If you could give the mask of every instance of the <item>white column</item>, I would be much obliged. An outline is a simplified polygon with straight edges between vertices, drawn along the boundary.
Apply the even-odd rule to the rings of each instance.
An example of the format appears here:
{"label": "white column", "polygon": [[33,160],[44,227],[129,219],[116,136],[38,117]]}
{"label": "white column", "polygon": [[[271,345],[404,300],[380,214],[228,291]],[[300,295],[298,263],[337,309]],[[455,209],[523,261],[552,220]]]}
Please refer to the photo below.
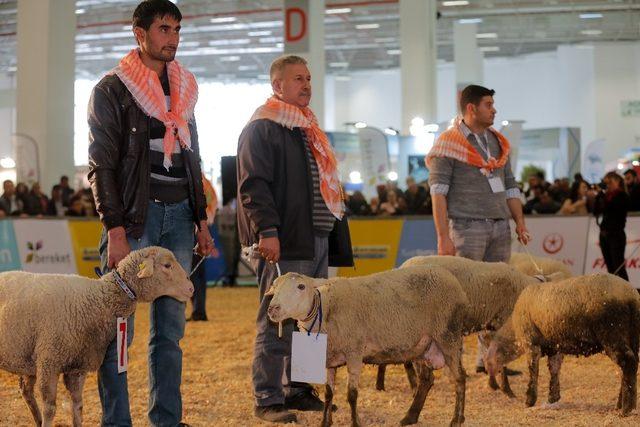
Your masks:
{"label": "white column", "polygon": [[284,0],[285,25],[284,48],[285,54],[296,54],[307,59],[312,78],[312,93],[311,107],[317,117],[321,127],[325,127],[325,93],[324,89],[325,69],[324,30],[325,0]]}
{"label": "white column", "polygon": [[[38,179],[42,185],[43,190],[48,193],[52,185],[58,182],[61,175],[68,175],[73,180],[74,168],[74,122],[75,41],[76,21],[74,0],[21,0],[18,4],[17,23],[17,89],[16,93],[17,121],[16,127],[18,138],[24,150],[19,150],[16,154],[18,166],[18,180],[33,181],[37,177],[30,173],[39,169]],[[37,168],[35,163],[36,151],[39,164]]]}
{"label": "white column", "polygon": [[477,24],[462,24],[455,20],[454,25],[454,59],[456,70],[456,87],[458,93],[468,85],[472,84],[483,85],[483,53],[478,49],[477,42]]}
{"label": "white column", "polygon": [[402,134],[408,134],[412,118],[417,117],[423,118],[426,123],[435,123],[437,118],[436,89],[437,70],[436,65],[436,24],[437,2],[430,0],[400,0],[400,37],[401,59],[402,101]]}

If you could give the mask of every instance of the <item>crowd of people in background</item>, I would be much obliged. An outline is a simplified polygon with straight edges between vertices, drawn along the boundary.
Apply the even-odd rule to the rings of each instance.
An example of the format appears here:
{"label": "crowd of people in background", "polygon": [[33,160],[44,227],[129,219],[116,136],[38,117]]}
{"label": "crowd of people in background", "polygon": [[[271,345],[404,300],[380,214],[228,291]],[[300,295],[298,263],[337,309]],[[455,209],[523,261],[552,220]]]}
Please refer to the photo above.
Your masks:
{"label": "crowd of people in background", "polygon": [[10,180],[4,180],[3,185],[3,192],[0,198],[0,218],[11,216],[16,217],[92,217],[97,216],[95,204],[92,193],[89,188],[76,191],[70,187],[68,176],[62,176],[59,183],[53,186],[50,197],[43,192],[39,183],[33,183],[30,190],[27,184],[20,182],[16,184]]}
{"label": "crowd of people in background", "polygon": [[[572,182],[567,178],[555,179],[553,183],[547,182],[542,172],[535,172],[529,176],[526,183],[520,183],[521,198],[524,214],[588,215],[594,213],[597,193],[602,189],[600,183],[590,185],[580,174],[576,174]],[[355,191],[351,194],[347,194],[346,206],[348,214],[352,216],[369,216],[432,215],[432,206],[429,185],[426,181],[418,183],[411,176],[406,179],[406,190],[399,189],[396,181],[390,181],[385,185],[377,185],[377,195],[368,201],[361,191]],[[636,170],[630,169],[624,173],[625,190],[629,197],[629,212],[640,211],[640,182]]]}

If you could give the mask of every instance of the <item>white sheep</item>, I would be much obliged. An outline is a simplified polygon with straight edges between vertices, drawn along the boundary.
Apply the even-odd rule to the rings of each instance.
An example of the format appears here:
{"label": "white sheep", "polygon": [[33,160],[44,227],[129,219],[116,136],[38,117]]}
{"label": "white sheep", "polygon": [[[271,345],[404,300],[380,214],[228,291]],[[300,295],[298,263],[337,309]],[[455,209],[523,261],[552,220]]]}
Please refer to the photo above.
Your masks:
{"label": "white sheep", "polygon": [[[530,256],[525,253],[512,253],[509,262],[510,265],[522,273],[531,276],[535,276],[539,274],[547,275],[554,274],[555,281],[572,277],[573,275],[569,267],[562,262],[552,258],[544,257]],[[543,271],[542,272],[538,271],[538,268]]]}
{"label": "white sheep", "polygon": [[521,294],[514,308],[511,320],[498,331],[487,352],[486,365],[489,372],[495,375],[503,366],[523,353],[527,355],[530,377],[527,391],[526,406],[533,406],[537,399],[538,365],[541,356],[548,356],[551,374],[549,403],[557,402],[560,398],[559,372],[563,354],[589,356],[603,351],[622,369],[622,381],[616,406],[624,417],[637,406],[636,381],[640,332],[640,297],[627,281],[613,275],[602,273],[575,277],[558,282],[538,284],[527,287]]}
{"label": "white sheep", "polygon": [[[336,369],[346,364],[348,372],[348,394],[353,426],[361,425],[357,412],[358,381],[364,363],[400,363],[414,360],[418,369],[419,381],[412,405],[401,422],[402,426],[416,423],[434,379],[432,370],[447,366],[451,371],[456,383],[456,403],[452,425],[459,425],[464,422],[465,373],[462,364],[462,323],[467,304],[467,299],[455,278],[444,269],[416,267],[351,278],[314,279],[299,274],[289,273],[275,280],[267,295],[274,295],[267,313],[274,323],[289,318],[297,319],[300,327],[306,329],[311,327],[315,310],[322,304],[322,331],[328,334],[327,365],[328,369],[323,427],[331,425],[331,410]],[[312,333],[318,329],[319,322],[315,322]]]}
{"label": "white sheep", "polygon": [[[71,396],[73,427],[82,425],[82,390],[87,372],[96,371],[103,361],[107,347],[116,337],[116,317],[126,318],[134,313],[137,301],[148,302],[165,295],[186,302],[193,293],[193,286],[185,272],[170,251],[159,247],[151,247],[132,252],[117,265],[117,272],[135,295],[132,300],[116,282],[114,272],[104,275],[100,280],[71,275],[42,274],[14,271],[0,274],[0,332],[0,369],[19,375],[21,392],[38,426],[51,426],[56,411],[56,391],[59,374],[63,374],[64,383]],[[39,389],[44,409],[42,416],[34,395],[34,386]]]}

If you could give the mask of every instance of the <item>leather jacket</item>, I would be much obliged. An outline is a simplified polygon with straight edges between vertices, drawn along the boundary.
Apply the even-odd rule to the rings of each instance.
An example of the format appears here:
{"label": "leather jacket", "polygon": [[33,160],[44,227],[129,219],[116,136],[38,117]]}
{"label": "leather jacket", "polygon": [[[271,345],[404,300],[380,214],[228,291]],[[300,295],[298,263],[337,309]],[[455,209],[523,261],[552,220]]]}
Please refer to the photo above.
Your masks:
{"label": "leather jacket", "polygon": [[[149,135],[151,120],[138,106],[131,94],[116,75],[107,75],[94,87],[88,106],[89,140],[89,172],[88,176],[96,203],[96,209],[104,226],[107,230],[120,226],[124,227],[128,235],[137,239],[143,234],[147,208],[149,203],[150,166],[149,159]],[[202,185],[198,139],[195,121],[189,121],[189,127],[191,138],[191,152],[182,148],[189,184],[189,200],[194,215],[193,220],[199,226],[201,220],[206,220],[206,201]]]}

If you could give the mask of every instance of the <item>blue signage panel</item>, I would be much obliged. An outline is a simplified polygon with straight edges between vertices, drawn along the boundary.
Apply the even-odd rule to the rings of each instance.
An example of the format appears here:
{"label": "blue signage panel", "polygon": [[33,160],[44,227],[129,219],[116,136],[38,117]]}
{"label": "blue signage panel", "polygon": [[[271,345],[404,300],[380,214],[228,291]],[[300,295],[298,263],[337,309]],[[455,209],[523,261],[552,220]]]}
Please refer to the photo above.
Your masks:
{"label": "blue signage panel", "polygon": [[410,258],[416,256],[433,255],[437,255],[437,238],[433,219],[410,219],[406,218],[404,222],[396,260],[396,267],[398,267],[404,262]]}
{"label": "blue signage panel", "polygon": [[9,220],[2,220],[0,223],[0,271],[20,270],[21,268],[20,258],[17,246],[13,225],[13,221]]}

